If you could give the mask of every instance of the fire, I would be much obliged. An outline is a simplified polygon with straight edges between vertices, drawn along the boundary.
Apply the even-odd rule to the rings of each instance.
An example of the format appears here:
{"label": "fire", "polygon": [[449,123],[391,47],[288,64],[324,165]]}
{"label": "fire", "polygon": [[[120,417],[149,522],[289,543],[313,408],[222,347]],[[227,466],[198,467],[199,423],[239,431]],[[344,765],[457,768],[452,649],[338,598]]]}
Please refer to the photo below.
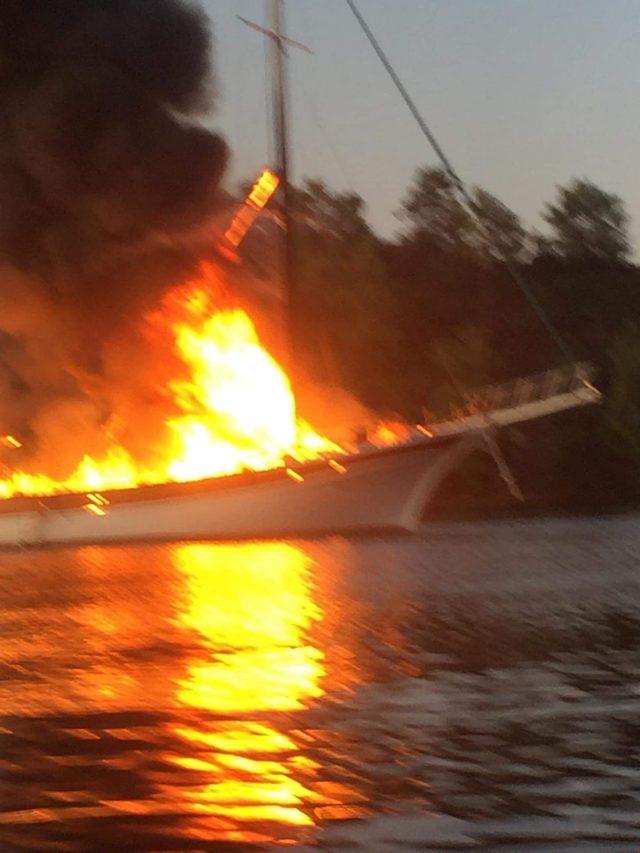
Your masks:
{"label": "fire", "polygon": [[401,443],[409,437],[411,429],[406,422],[389,420],[379,422],[368,438],[369,442],[376,447],[387,447]]}
{"label": "fire", "polygon": [[267,168],[262,173],[255,184],[224,235],[224,240],[219,244],[219,248],[225,256],[233,260],[237,258],[235,252],[258,216],[275,192],[279,184],[279,178],[273,171]]}
{"label": "fire", "polygon": [[243,310],[232,309],[211,313],[210,299],[204,290],[189,294],[190,320],[175,323],[173,329],[177,350],[190,372],[189,380],[170,382],[175,401],[184,414],[167,422],[174,435],[176,452],[166,471],[171,479],[182,481],[235,473],[244,469],[261,470],[282,466],[287,456],[304,461],[339,449],[296,416],[295,400],[289,379],[281,367],[260,343],[253,322]]}
{"label": "fire", "polygon": [[[159,410],[162,439],[155,437],[148,451],[153,463],[140,461],[116,436],[110,424],[134,425],[115,409],[100,435],[101,453],[84,454],[73,472],[63,480],[3,464],[8,476],[0,480],[0,499],[20,495],[45,495],[60,492],[87,493],[86,512],[106,516],[108,501],[94,500],[95,494],[110,489],[130,489],[140,485],[172,481],[183,482],[238,473],[247,470],[258,471],[281,467],[294,482],[303,483],[305,478],[291,466],[292,459],[301,462],[342,452],[342,448],[321,435],[296,415],[296,402],[288,375],[262,344],[250,316],[238,306],[228,306],[221,278],[212,266],[203,262],[197,280],[172,288],[157,309],[144,319],[144,331],[153,330],[154,346],[171,348],[166,362],[171,373],[157,382],[162,400],[169,400],[172,413],[167,417]],[[217,246],[222,255],[237,261],[236,250],[252,225],[278,188],[279,177],[265,168]],[[375,447],[391,446],[405,439],[409,431],[406,423],[381,422],[368,440]],[[25,453],[22,442],[13,435],[0,435],[0,452],[7,449],[15,460]],[[334,459],[327,460],[336,473],[346,473],[346,468]]]}
{"label": "fire", "polygon": [[0,437],[0,445],[4,447],[12,448],[16,449],[21,447],[22,443],[18,439],[12,435],[4,435]]}
{"label": "fire", "polygon": [[171,383],[175,397],[185,414],[167,424],[177,437],[180,453],[168,468],[170,476],[178,481],[232,473],[243,468],[262,469],[280,465],[284,454],[295,455],[299,426],[296,421],[294,398],[286,375],[259,342],[252,322],[245,312],[237,309],[218,313],[204,320],[201,328],[181,323],[175,328],[178,351],[192,371],[190,381]]}
{"label": "fire", "polygon": [[[296,415],[296,404],[290,381],[282,368],[261,343],[252,320],[245,311],[237,307],[220,309],[216,304],[219,294],[209,280],[211,270],[204,268],[202,276],[194,282],[173,289],[156,312],[145,318],[149,327],[157,329],[171,342],[173,361],[179,368],[179,376],[168,376],[163,390],[171,402],[175,414],[165,420],[163,445],[156,449],[156,463],[150,468],[139,464],[127,448],[105,433],[109,445],[101,458],[85,455],[69,477],[60,482],[45,475],[16,471],[0,482],[0,498],[16,494],[41,495],[64,491],[98,493],[111,488],[132,488],[142,484],[170,481],[185,481],[288,466],[290,459],[305,461],[321,455],[338,452],[340,448],[317,433]],[[21,444],[11,436],[6,436],[3,444],[15,451]],[[105,512],[101,505],[89,500],[88,512]]]}

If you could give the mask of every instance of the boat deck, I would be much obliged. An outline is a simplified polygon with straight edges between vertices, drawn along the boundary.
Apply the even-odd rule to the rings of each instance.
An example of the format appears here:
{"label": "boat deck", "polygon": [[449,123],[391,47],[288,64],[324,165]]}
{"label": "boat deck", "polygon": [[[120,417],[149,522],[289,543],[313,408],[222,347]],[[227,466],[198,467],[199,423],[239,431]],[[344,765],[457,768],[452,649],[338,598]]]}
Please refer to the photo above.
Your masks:
{"label": "boat deck", "polygon": [[333,454],[330,459],[323,458],[301,463],[292,461],[290,467],[282,467],[259,471],[249,470],[236,474],[183,482],[172,481],[155,484],[146,484],[135,487],[116,489],[88,489],[82,492],[62,492],[48,495],[32,496],[18,495],[0,500],[0,514],[46,510],[58,510],[79,508],[86,505],[88,494],[98,494],[109,506],[114,505],[177,497],[194,496],[287,480],[291,470],[303,477],[325,469],[333,459],[348,468],[374,458],[381,458],[390,454],[401,454],[425,447],[442,447],[455,441],[457,436],[436,436],[429,438],[421,434],[404,443],[381,448],[372,446],[357,453]]}

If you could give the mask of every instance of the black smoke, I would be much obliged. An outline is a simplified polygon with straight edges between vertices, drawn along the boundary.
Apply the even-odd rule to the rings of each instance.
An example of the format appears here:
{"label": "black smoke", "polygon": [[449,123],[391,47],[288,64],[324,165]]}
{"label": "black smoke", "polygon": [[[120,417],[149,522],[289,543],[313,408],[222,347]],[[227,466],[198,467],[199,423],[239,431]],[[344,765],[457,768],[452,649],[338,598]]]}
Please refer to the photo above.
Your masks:
{"label": "black smoke", "polygon": [[[226,158],[226,147],[220,138],[192,120],[207,109],[212,95],[210,33],[203,13],[179,0],[2,0],[0,14],[0,254],[6,262],[45,281],[52,291],[71,289],[79,300],[96,295],[103,268],[138,263],[135,250],[146,246],[150,239],[185,229],[198,222],[211,207]],[[111,298],[120,286],[112,280]]]}
{"label": "black smoke", "polygon": [[[123,321],[147,306],[161,291],[194,263],[182,237],[208,220],[217,203],[217,187],[228,155],[224,141],[201,123],[213,101],[211,34],[206,16],[196,7],[180,0],[1,0],[0,9],[0,370],[0,381],[8,396],[41,392],[33,364],[48,357],[44,341],[64,335],[65,368],[78,361],[82,370],[99,369],[100,343]],[[21,351],[29,353],[29,369],[21,369]],[[68,370],[61,385],[74,384]]]}

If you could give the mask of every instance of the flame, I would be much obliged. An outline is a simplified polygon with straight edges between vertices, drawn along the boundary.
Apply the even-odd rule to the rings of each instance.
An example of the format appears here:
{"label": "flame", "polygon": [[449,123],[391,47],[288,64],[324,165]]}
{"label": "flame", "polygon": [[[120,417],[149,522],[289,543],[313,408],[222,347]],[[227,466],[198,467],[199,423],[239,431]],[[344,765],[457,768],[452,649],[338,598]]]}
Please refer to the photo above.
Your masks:
{"label": "flame", "polygon": [[[95,492],[167,481],[187,481],[287,466],[288,460],[306,461],[324,454],[339,452],[341,448],[323,437],[297,416],[295,398],[287,374],[261,343],[250,316],[239,307],[219,309],[216,302],[220,295],[210,280],[211,269],[203,266],[201,276],[195,281],[172,289],[158,310],[146,317],[146,325],[170,340],[173,358],[167,363],[177,365],[178,376],[167,377],[162,392],[170,400],[175,414],[165,420],[163,445],[154,449],[154,466],[143,466],[105,429],[106,451],[100,458],[85,454],[71,475],[63,480],[19,470],[0,481],[0,498],[16,494],[43,495],[64,491]],[[90,500],[87,510],[97,515],[96,502]],[[15,448],[13,437],[5,436],[5,443]]]}
{"label": "flame", "polygon": [[22,443],[13,435],[4,435],[0,437],[0,446],[16,449],[22,447]]}
{"label": "flame", "polygon": [[0,498],[7,498],[16,494],[29,495],[44,495],[62,492],[82,492],[120,488],[132,488],[143,482],[155,482],[151,475],[141,475],[134,461],[125,449],[119,446],[113,446],[100,461],[85,455],[71,476],[61,482],[44,474],[33,474],[22,471],[13,472],[8,478],[0,481]]}
{"label": "flame", "polygon": [[[244,310],[235,306],[220,307],[227,298],[219,273],[204,261],[195,280],[171,289],[157,310],[144,317],[143,331],[154,331],[153,340],[163,348],[168,340],[170,352],[165,361],[174,375],[163,375],[161,387],[148,389],[171,401],[172,414],[166,417],[159,411],[162,439],[155,437],[147,455],[153,462],[143,462],[115,437],[112,424],[136,426],[114,409],[101,435],[101,454],[84,454],[72,474],[59,480],[43,473],[15,469],[0,481],[0,499],[17,495],[45,495],[61,492],[87,493],[86,511],[98,516],[108,514],[104,504],[92,499],[91,494],[111,489],[131,489],[140,485],[174,481],[182,482],[281,467],[294,482],[304,483],[303,475],[290,466],[291,459],[300,462],[344,452],[342,448],[322,436],[296,415],[296,402],[288,376],[260,341],[252,320]],[[219,243],[220,251],[231,259],[250,227],[278,188],[279,178],[272,170],[265,168]],[[404,441],[409,431],[406,424],[391,421],[379,424],[368,442],[380,448]],[[0,436],[0,446],[16,451],[15,459],[26,453],[22,443],[13,435]],[[328,463],[338,474],[347,471],[339,462],[329,459]]]}
{"label": "flame", "polygon": [[177,437],[178,455],[168,468],[172,479],[186,480],[231,473],[246,467],[259,469],[278,466],[284,453],[292,453],[297,442],[295,403],[287,377],[259,342],[253,324],[246,313],[238,309],[220,312],[204,320],[201,327],[179,323],[175,329],[177,346],[183,360],[192,367],[189,381],[170,383],[176,400],[186,414],[167,424]]}
{"label": "flame", "polygon": [[264,208],[279,185],[279,178],[273,171],[267,168],[262,173],[252,188],[247,198],[231,223],[224,236],[228,244],[235,250],[240,244],[260,212]]}
{"label": "flame", "polygon": [[320,436],[305,422],[296,418],[295,400],[288,377],[272,356],[261,345],[252,321],[243,310],[234,309],[211,313],[207,292],[198,288],[188,299],[191,316],[188,322],[176,322],[173,327],[177,349],[183,362],[190,367],[189,380],[170,382],[174,399],[185,414],[167,423],[176,440],[176,453],[167,470],[170,479],[182,481],[235,473],[244,469],[261,470],[282,466],[287,456],[302,461],[336,450],[336,446]]}
{"label": "flame", "polygon": [[[148,388],[163,401],[169,400],[172,413],[168,416],[158,407],[161,438],[155,430],[153,442],[144,452],[145,462],[116,438],[114,425],[136,430],[137,411],[129,412],[129,418],[115,407],[101,433],[99,453],[85,453],[71,475],[60,479],[32,470],[13,470],[4,462],[5,478],[0,480],[0,499],[20,495],[42,496],[62,492],[86,493],[87,501],[83,508],[96,516],[107,515],[106,503],[95,500],[92,495],[111,489],[130,489],[141,485],[175,481],[181,482],[281,467],[293,482],[304,483],[304,477],[291,466],[291,460],[303,462],[323,456],[337,473],[344,474],[347,468],[330,456],[344,452],[341,447],[319,434],[296,414],[296,402],[288,376],[260,341],[251,317],[240,307],[230,306],[220,274],[212,265],[202,261],[197,279],[170,289],[157,310],[144,317],[142,336],[152,330],[151,338],[167,357],[159,387]],[[221,254],[237,261],[236,250],[279,186],[278,174],[265,168],[217,245]],[[408,425],[391,421],[379,424],[368,440],[371,445],[381,447],[399,443],[408,436]],[[16,452],[13,458],[28,457],[28,450],[14,435],[0,435],[0,446]],[[169,353],[163,352],[168,340]]]}
{"label": "flame", "polygon": [[392,420],[380,421],[368,437],[368,441],[374,446],[379,447],[387,447],[402,443],[408,438],[411,432],[411,427],[406,423],[402,421]]}

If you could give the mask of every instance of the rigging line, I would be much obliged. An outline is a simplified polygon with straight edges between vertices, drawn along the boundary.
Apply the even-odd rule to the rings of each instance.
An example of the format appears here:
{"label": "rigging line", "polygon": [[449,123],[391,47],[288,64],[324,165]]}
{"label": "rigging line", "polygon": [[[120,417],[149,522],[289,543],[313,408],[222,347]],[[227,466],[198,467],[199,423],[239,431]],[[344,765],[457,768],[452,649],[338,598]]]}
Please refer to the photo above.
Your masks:
{"label": "rigging line", "polygon": [[[494,434],[496,429],[488,412],[482,413],[485,426],[482,432],[482,438],[486,446],[487,451],[494,461],[500,477],[513,497],[520,502],[524,502],[525,498],[516,478],[503,453]],[[467,403],[471,400],[470,395],[465,390],[462,384],[448,364],[439,346],[435,345],[433,349],[433,353],[462,403]]]}
{"label": "rigging line", "polygon": [[[350,181],[345,163],[338,151],[335,141],[330,134],[327,125],[323,123],[317,103],[309,87],[305,84],[304,80],[298,80],[299,84],[302,90],[304,96],[304,103],[312,122],[321,137],[323,137],[326,149],[334,160],[340,174],[345,187],[349,185]],[[351,173],[353,179],[353,170]]]}
{"label": "rigging line", "polygon": [[[423,117],[358,8],[354,0],[345,0],[396,87],[419,127],[439,159],[446,173],[463,202],[464,206],[489,242],[493,242],[491,233],[477,212],[476,206],[465,184],[455,170],[451,162],[436,138],[426,123]],[[513,281],[523,294],[530,306],[566,361],[575,363],[575,358],[553,322],[549,318],[516,265],[509,257],[500,252],[500,257]]]}

